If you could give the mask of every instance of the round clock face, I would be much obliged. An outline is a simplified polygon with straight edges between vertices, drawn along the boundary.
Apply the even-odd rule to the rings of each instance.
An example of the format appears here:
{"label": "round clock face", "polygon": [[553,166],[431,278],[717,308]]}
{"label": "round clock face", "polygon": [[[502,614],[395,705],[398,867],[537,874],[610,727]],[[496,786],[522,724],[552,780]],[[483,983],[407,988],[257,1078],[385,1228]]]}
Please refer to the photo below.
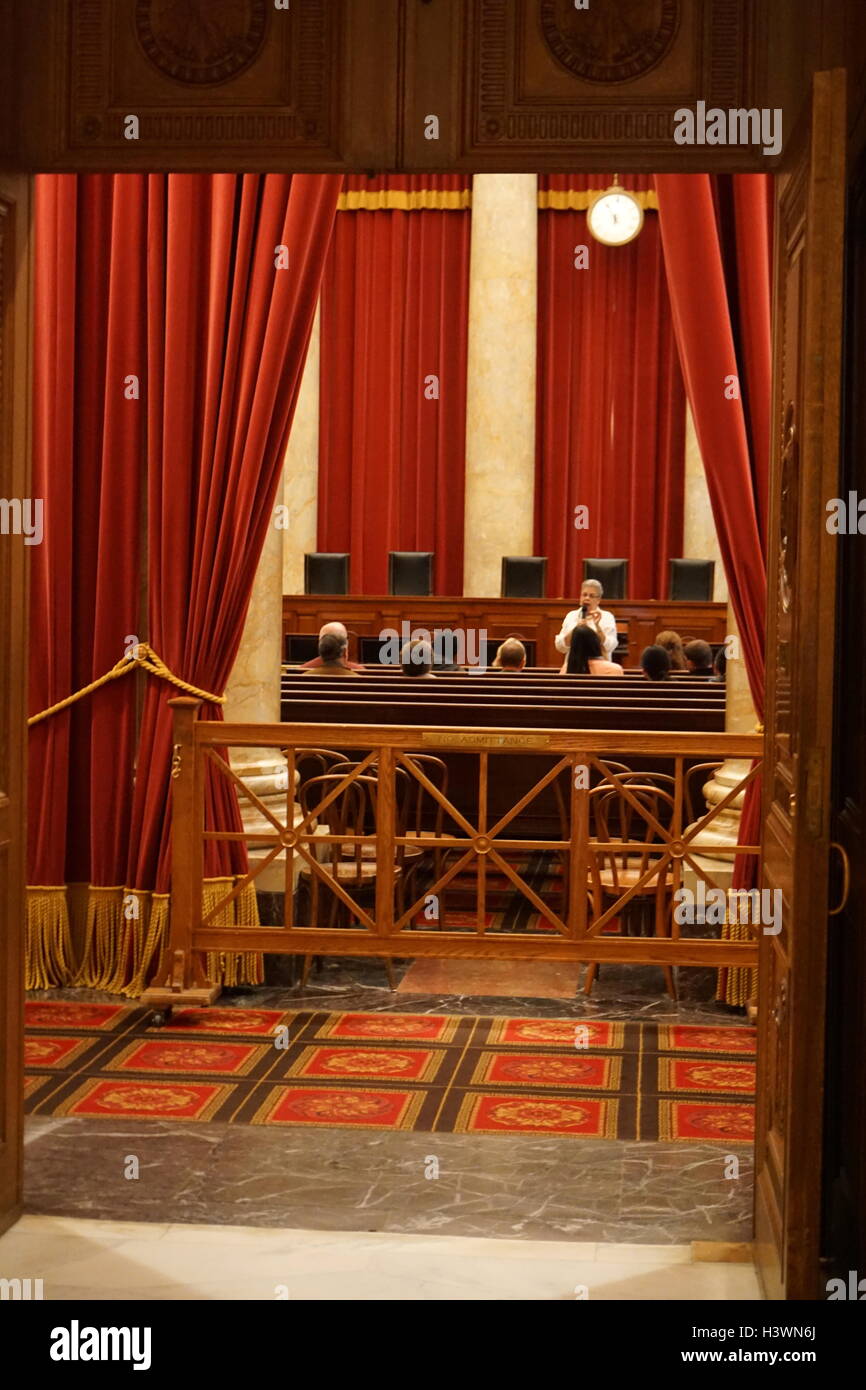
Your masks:
{"label": "round clock face", "polygon": [[588,212],[588,224],[591,234],[602,243],[613,246],[625,244],[638,235],[643,222],[643,210],[635,199],[625,191],[605,192],[593,203]]}

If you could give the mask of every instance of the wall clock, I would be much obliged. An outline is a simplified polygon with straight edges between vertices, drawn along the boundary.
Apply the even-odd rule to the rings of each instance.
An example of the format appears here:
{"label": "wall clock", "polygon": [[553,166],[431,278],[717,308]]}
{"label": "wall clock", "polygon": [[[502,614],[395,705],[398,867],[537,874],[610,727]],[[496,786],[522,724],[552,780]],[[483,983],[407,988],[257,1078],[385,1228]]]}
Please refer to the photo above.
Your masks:
{"label": "wall clock", "polygon": [[589,230],[593,237],[605,245],[620,246],[628,243],[638,235],[643,225],[644,212],[636,196],[618,183],[618,176],[614,175],[614,183],[594,199],[587,212],[587,222]]}

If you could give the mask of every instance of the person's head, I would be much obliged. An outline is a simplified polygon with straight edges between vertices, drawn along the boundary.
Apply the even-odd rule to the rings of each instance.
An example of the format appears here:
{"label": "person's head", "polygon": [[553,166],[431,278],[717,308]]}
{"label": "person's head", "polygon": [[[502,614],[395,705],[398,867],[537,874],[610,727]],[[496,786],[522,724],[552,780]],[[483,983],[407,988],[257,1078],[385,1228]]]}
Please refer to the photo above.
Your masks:
{"label": "person's head", "polygon": [[669,655],[665,648],[660,645],[651,645],[642,652],[640,663],[646,677],[652,680],[669,680],[671,663]]}
{"label": "person's head", "polygon": [[499,669],[522,670],[526,663],[526,650],[524,645],[518,638],[508,638],[499,646],[492,667]]}
{"label": "person's head", "polygon": [[401,651],[401,663],[403,675],[413,677],[426,676],[432,672],[433,656],[431,644],[427,641],[415,639],[405,644]]}
{"label": "person's head", "polygon": [[319,636],[318,647],[318,654],[324,664],[334,664],[340,662],[344,656],[347,648],[347,638],[332,632],[326,632]]}
{"label": "person's head", "polygon": [[684,648],[685,655],[689,670],[696,671],[707,671],[712,670],[712,650],[708,643],[702,640],[697,639],[687,643]]}
{"label": "person's head", "polygon": [[590,670],[589,665],[590,660],[600,658],[602,654],[601,643],[598,635],[593,628],[581,625],[577,625],[572,632],[566,670],[567,674],[589,674]]}
{"label": "person's head", "polygon": [[679,634],[671,630],[666,630],[661,632],[656,636],[654,645],[664,648],[669,655],[671,670],[687,670],[687,665],[683,645]]}
{"label": "person's head", "polygon": [[599,602],[603,594],[603,588],[600,582],[594,579],[587,579],[582,582],[580,597],[580,602],[581,606],[587,608],[590,612],[594,612],[599,606]]}
{"label": "person's head", "polygon": [[327,635],[331,635],[340,639],[347,648],[348,642],[348,634],[346,626],[341,621],[330,621],[322,625],[319,631],[319,639]]}
{"label": "person's head", "polygon": [[726,678],[726,665],[727,663],[726,650],[724,646],[720,646],[716,654],[713,664],[715,675],[720,682],[724,682]]}

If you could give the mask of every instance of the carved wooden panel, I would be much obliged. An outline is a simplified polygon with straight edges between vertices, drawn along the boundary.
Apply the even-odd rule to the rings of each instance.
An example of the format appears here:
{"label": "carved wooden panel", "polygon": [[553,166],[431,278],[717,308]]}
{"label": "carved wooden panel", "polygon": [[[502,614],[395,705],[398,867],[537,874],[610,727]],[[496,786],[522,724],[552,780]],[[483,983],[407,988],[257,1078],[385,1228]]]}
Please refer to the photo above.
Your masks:
{"label": "carved wooden panel", "polygon": [[792,138],[788,168],[778,177],[776,209],[773,420],[768,560],[766,744],[762,846],[763,888],[781,894],[781,932],[761,932],[759,954],[761,995],[756,1143],[756,1225],[758,1261],[767,1297],[813,1298],[818,1267],[817,1243],[821,1156],[819,1116],[822,1096],[828,884],[829,758],[832,742],[834,670],[837,658],[835,575],[838,541],[826,531],[826,501],[839,493],[839,415],[845,99],[844,71],[815,75],[812,116]]}
{"label": "carved wooden panel", "polygon": [[[43,168],[96,169],[329,169],[347,167],[355,160],[393,162],[398,0],[296,0],[278,9],[273,0],[53,0],[50,6],[32,7],[21,23],[22,60],[34,75],[22,94],[24,154],[30,164]],[[138,118],[137,138],[128,138],[130,115]],[[385,26],[376,43],[373,26]]]}
{"label": "carved wooden panel", "polygon": [[[628,167],[658,170],[707,167],[707,148],[674,143],[674,110],[701,101],[724,108],[752,105],[760,28],[754,0],[633,0],[576,10],[571,0],[473,0],[465,5],[463,118],[458,159],[472,168],[611,168],[618,151],[627,152]],[[759,150],[734,149],[739,166],[767,167]],[[723,168],[730,162],[732,150],[719,146],[712,148],[712,167]]]}

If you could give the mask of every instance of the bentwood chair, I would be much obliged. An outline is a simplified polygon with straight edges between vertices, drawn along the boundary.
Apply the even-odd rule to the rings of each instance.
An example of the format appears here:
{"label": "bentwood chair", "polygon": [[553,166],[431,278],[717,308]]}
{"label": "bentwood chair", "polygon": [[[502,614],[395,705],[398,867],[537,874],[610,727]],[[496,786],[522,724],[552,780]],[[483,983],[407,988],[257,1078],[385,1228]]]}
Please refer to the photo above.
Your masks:
{"label": "bentwood chair", "polygon": [[[655,785],[663,774],[634,774],[626,779],[620,778],[621,785],[602,783],[590,792],[598,840],[603,843],[628,842],[624,849],[589,848],[588,861],[594,916],[601,916],[610,900],[616,900],[633,887],[650,871],[648,877],[619,915],[630,924],[636,916],[643,935],[650,924],[656,937],[669,935],[669,904],[672,892],[672,872],[669,864],[661,868],[665,840],[655,826],[668,830],[674,816],[674,797],[663,785]],[[590,993],[598,972],[598,963],[592,963],[588,969],[584,987],[586,995]],[[676,998],[672,969],[667,965],[663,968],[669,996]]]}
{"label": "bentwood chair", "polygon": [[[337,793],[324,810],[331,835],[347,837],[346,844],[336,840],[324,847],[327,857],[321,866],[325,875],[339,885],[357,905],[367,907],[375,903],[377,877],[380,867],[375,855],[375,847],[351,842],[349,838],[375,834],[378,784],[376,778],[362,774],[347,782],[345,769],[310,778],[300,790],[300,804],[304,816],[314,817],[327,796],[337,788]],[[318,874],[306,868],[301,871],[300,881],[309,897],[309,925],[319,925],[321,885]],[[344,925],[351,930],[350,910],[334,891],[326,890],[325,910],[328,928]],[[305,955],[301,985],[306,984],[313,958],[313,953]],[[396,987],[391,961],[386,958],[384,964],[391,988]],[[402,876],[402,865],[394,860],[393,871],[395,886]]]}
{"label": "bentwood chair", "polygon": [[[401,915],[404,910],[411,880],[433,862],[434,883],[442,873],[443,857],[447,857],[448,852],[435,843],[442,834],[444,808],[419,780],[401,766],[395,767],[395,828],[397,837],[413,840],[413,844],[396,846],[395,861],[402,870],[398,883],[398,910]],[[406,753],[406,760],[413,763],[427,778],[441,795],[448,797],[448,770],[443,760],[432,755]],[[348,760],[333,765],[330,771],[342,774],[358,764]],[[439,910],[437,924],[441,929],[444,919],[444,900],[439,894]],[[364,855],[375,857],[375,845],[362,846]],[[367,769],[367,776],[378,777],[378,766],[374,764]]]}

